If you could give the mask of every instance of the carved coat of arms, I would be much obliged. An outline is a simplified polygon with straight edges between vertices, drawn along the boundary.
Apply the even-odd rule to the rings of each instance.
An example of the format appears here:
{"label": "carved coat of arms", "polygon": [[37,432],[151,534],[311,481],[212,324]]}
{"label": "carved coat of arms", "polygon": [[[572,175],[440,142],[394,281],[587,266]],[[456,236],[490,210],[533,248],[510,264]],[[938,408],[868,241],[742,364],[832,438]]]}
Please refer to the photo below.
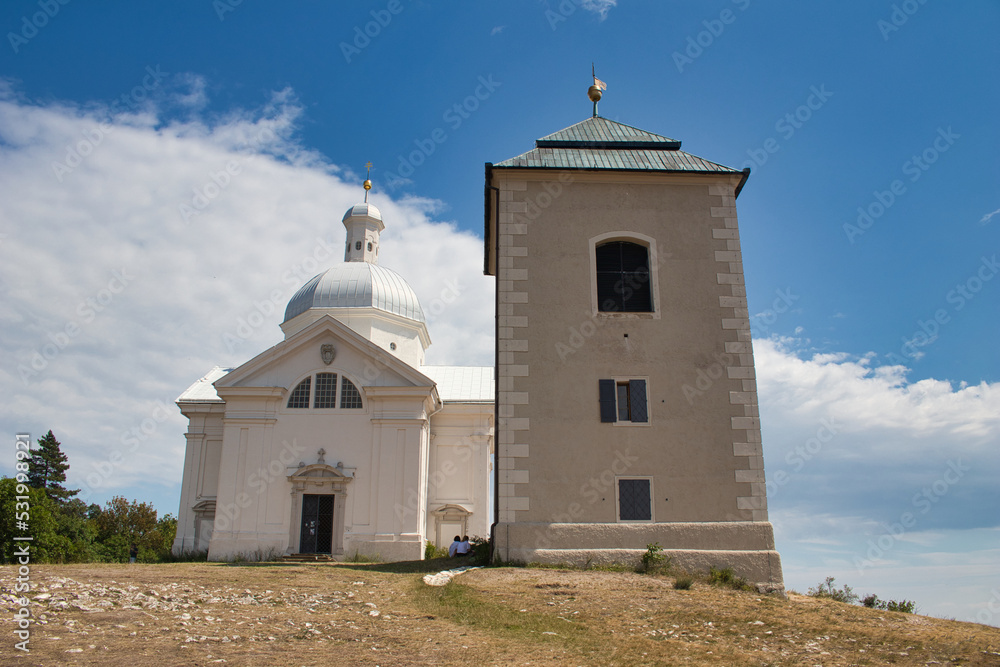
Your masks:
{"label": "carved coat of arms", "polygon": [[322,344],[321,347],[321,357],[324,364],[329,365],[331,364],[335,357],[336,352],[333,344]]}

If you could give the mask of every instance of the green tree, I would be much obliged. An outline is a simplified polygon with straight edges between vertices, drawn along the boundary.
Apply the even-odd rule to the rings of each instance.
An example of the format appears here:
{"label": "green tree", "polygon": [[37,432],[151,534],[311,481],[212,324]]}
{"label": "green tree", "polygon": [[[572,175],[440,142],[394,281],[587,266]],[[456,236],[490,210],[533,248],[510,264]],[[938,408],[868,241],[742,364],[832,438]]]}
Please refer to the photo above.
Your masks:
{"label": "green tree", "polygon": [[37,441],[38,448],[33,450],[29,461],[28,484],[33,487],[45,490],[47,495],[58,502],[62,502],[77,494],[80,490],[68,490],[62,485],[66,479],[66,472],[69,468],[68,457],[61,450],[61,445],[51,430]]}
{"label": "green tree", "polygon": [[156,550],[157,556],[159,560],[167,559],[170,555],[176,535],[177,519],[169,513],[160,518],[157,524],[157,530],[158,536]]}
{"label": "green tree", "polygon": [[157,513],[151,504],[128,500],[120,496],[116,496],[109,501],[95,520],[99,545],[98,550],[103,560],[118,562],[127,562],[130,547],[134,544],[139,548],[139,559],[145,561],[156,560],[162,547],[163,538],[158,529]]}
{"label": "green tree", "polygon": [[[73,540],[59,532],[58,521],[59,505],[45,494],[43,489],[30,487],[26,484],[17,482],[15,478],[0,478],[0,561],[7,563],[17,562],[24,545],[28,545],[28,556],[31,562],[65,562],[73,557]],[[13,541],[16,536],[32,537],[32,541]]]}
{"label": "green tree", "polygon": [[89,506],[81,500],[75,498],[67,501],[57,507],[57,511],[54,516],[58,533],[70,540],[70,546],[65,556],[66,562],[90,562],[96,559],[95,543],[97,532],[96,524],[91,518],[95,511],[99,512],[100,508],[95,503]]}

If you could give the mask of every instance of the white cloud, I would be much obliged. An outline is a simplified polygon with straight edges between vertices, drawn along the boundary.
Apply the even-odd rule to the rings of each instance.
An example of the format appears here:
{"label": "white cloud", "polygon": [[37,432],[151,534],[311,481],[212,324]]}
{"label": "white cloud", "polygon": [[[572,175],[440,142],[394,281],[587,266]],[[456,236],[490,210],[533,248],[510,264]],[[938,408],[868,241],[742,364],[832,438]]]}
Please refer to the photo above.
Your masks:
{"label": "white cloud", "polygon": [[584,9],[598,14],[601,20],[605,19],[610,9],[617,6],[617,0],[580,0],[580,6]]}
{"label": "white cloud", "polygon": [[[160,510],[174,512],[183,458],[185,421],[173,405],[173,398],[215,364],[236,365],[279,341],[284,305],[304,280],[343,257],[342,213],[364,196],[359,183],[345,181],[347,169],[299,144],[296,132],[303,113],[291,90],[278,91],[258,109],[241,109],[211,120],[198,110],[209,87],[191,79],[170,97],[119,114],[101,105],[31,104],[0,85],[0,299],[0,328],[9,356],[0,370],[0,418],[6,433],[29,430],[35,438],[53,428],[71,459],[70,486],[86,488],[88,477],[100,482],[91,500],[119,493],[163,500]],[[890,562],[918,567],[923,550],[940,547],[942,530],[967,535],[995,528],[1000,435],[1000,395],[995,384],[957,385],[933,378],[910,383],[904,366],[875,366],[873,355],[859,358],[844,354],[800,355],[797,340],[755,340],[770,507],[789,574],[803,570],[795,555],[819,558],[809,575],[826,566],[852,571],[852,557],[907,511],[918,519],[874,570]],[[444,203],[420,198],[395,199],[381,192],[377,180],[372,195],[387,221],[380,262],[407,277],[425,306],[432,340],[428,362],[491,365],[493,357],[493,285],[482,273],[482,239],[442,219]],[[950,460],[970,468],[925,506],[913,500],[946,476]],[[236,333],[239,322],[261,311],[266,315],[244,343],[231,350],[223,336]],[[52,168],[76,154],[81,162],[58,173]],[[115,449],[125,454],[120,465],[107,463]],[[10,461],[3,460],[0,474],[11,473]],[[30,369],[23,382],[17,368]],[[832,437],[820,429],[832,423]]]}
{"label": "white cloud", "polygon": [[984,215],[980,220],[980,225],[984,225],[988,223],[992,218],[1000,213],[1000,208],[994,211]]}
{"label": "white cloud", "polygon": [[503,31],[506,27],[505,25],[499,25],[494,27],[493,27],[490,33],[491,37],[492,36],[502,33]]}
{"label": "white cloud", "polygon": [[[95,496],[144,485],[175,495],[183,459],[185,422],[172,403],[178,394],[215,364],[236,365],[281,340],[280,323],[287,300],[310,276],[343,259],[343,211],[364,197],[360,184],[343,182],[340,167],[298,143],[295,132],[302,110],[289,90],[277,92],[259,109],[239,110],[209,121],[192,111],[204,103],[205,86],[196,81],[174,96],[136,113],[113,114],[109,106],[34,105],[9,95],[0,99],[0,235],[0,291],[5,306],[0,315],[8,362],[0,369],[5,432],[30,430],[35,438],[52,428],[71,460],[69,485],[86,489],[88,475],[101,482]],[[433,342],[428,363],[491,364],[493,357],[492,281],[482,275],[482,240],[432,216],[442,209],[439,202],[413,199],[395,201],[375,190],[372,197],[386,220],[381,263],[407,277],[424,305]],[[256,312],[264,312],[263,324],[233,350],[223,337]],[[113,449],[126,455],[110,474],[102,473]],[[4,460],[0,473],[12,471]]]}
{"label": "white cloud", "polygon": [[[800,355],[796,339],[754,340],[764,446],[769,511],[788,586],[802,592],[831,575],[862,593],[874,592],[884,599],[916,599],[922,612],[964,620],[979,615],[990,595],[986,585],[1000,580],[995,553],[997,491],[995,481],[1000,471],[1000,392],[995,384],[957,385],[933,378],[909,383],[904,366],[873,366],[874,355],[858,358],[843,354]],[[985,622],[1000,625],[1000,615]],[[951,551],[945,560],[934,554]]]}

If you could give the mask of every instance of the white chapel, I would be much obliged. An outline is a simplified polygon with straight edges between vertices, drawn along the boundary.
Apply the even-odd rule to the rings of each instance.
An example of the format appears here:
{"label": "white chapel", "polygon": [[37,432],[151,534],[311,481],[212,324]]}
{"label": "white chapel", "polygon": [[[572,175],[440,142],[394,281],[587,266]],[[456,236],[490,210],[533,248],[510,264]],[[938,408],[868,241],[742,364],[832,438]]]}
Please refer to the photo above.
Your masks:
{"label": "white chapel", "polygon": [[345,261],[313,277],[289,300],[281,327],[285,339],[235,369],[215,367],[177,398],[179,408],[189,421],[175,552],[208,550],[210,560],[226,560],[242,554],[325,554],[341,559],[357,554],[389,560],[422,559],[427,540],[446,547],[455,534],[488,536],[491,519],[488,498],[494,423],[493,367],[424,366],[424,354],[431,341],[418,298],[402,276],[378,264],[380,232],[385,228],[379,209],[364,202],[349,209],[343,217],[346,233]]}

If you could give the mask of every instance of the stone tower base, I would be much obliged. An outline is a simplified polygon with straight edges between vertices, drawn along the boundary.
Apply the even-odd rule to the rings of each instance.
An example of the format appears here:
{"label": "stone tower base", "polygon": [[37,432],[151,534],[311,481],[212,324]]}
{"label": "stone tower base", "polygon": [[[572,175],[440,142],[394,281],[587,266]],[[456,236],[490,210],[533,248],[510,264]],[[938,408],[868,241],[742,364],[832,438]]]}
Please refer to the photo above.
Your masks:
{"label": "stone tower base", "polygon": [[561,563],[574,566],[617,564],[638,565],[649,544],[659,542],[663,555],[672,558],[672,566],[691,572],[707,572],[710,567],[733,569],[734,574],[745,579],[763,592],[784,592],[780,557],[774,546],[773,527],[769,522],[630,523],[499,523],[495,529],[495,559],[514,562]]}

